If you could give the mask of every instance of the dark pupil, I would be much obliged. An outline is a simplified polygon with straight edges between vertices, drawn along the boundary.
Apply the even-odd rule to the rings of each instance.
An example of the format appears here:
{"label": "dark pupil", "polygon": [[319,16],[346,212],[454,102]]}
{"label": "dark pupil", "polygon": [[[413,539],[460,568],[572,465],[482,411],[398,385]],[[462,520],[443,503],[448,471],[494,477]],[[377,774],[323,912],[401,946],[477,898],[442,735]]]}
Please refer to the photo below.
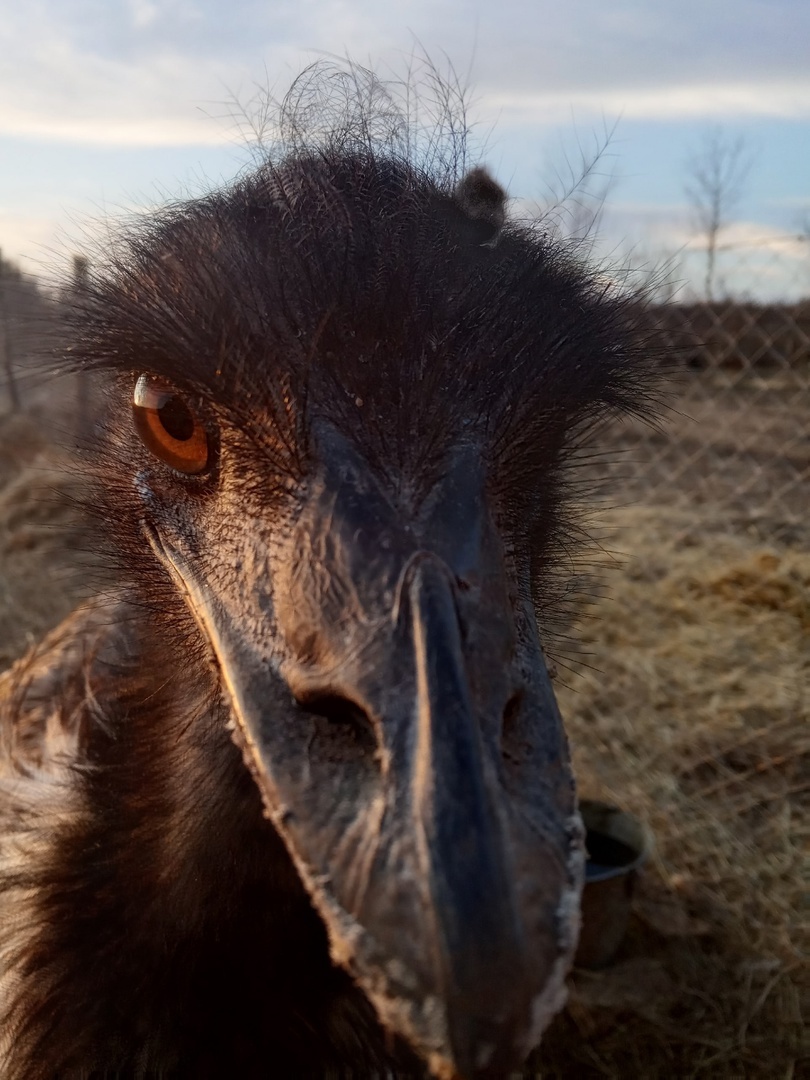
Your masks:
{"label": "dark pupil", "polygon": [[190,411],[179,397],[173,395],[167,397],[157,410],[160,421],[165,431],[176,441],[187,441],[194,433],[194,419]]}

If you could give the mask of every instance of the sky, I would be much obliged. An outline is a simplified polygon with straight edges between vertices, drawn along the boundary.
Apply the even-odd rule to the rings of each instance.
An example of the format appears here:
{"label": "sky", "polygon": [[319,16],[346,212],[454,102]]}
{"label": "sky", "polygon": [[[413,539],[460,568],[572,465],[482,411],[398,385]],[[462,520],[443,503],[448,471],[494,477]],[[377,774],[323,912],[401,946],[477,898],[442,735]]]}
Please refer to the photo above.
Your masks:
{"label": "sky", "polygon": [[705,258],[685,190],[692,161],[705,161],[708,140],[740,141],[746,172],[723,233],[719,286],[736,293],[793,299],[810,294],[810,225],[810,4],[805,0],[571,0],[507,0],[486,4],[472,0],[352,0],[0,0],[0,251],[28,272],[48,276],[119,216],[231,181],[251,161],[234,103],[248,104],[260,86],[281,94],[300,70],[324,55],[348,56],[385,76],[402,74],[415,50],[429,55],[441,69],[449,62],[467,87],[483,160],[508,190],[517,214],[548,203],[598,147],[603,149],[589,183],[593,194],[606,196],[594,255],[610,263],[650,269],[663,264],[683,296],[699,290]]}

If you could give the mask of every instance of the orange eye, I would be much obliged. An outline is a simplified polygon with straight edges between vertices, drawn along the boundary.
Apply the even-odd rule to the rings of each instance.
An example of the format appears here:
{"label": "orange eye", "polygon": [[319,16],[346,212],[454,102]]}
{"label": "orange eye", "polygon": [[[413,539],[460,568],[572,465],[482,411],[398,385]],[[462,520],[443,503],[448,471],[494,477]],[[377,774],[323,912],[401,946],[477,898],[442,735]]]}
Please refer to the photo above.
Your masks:
{"label": "orange eye", "polygon": [[208,438],[201,422],[179,393],[170,386],[148,375],[141,375],[136,382],[133,397],[133,411],[136,430],[144,444],[156,457],[178,471],[188,474],[200,473],[206,468],[209,458]]}

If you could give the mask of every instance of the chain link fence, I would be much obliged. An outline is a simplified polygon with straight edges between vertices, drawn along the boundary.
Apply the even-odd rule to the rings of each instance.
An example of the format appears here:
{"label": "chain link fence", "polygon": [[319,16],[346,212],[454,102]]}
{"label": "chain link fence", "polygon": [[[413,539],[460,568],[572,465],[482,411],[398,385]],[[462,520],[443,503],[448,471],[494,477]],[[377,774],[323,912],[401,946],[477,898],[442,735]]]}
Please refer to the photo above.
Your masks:
{"label": "chain link fence", "polygon": [[638,423],[612,433],[615,446],[630,451],[635,466],[628,471],[621,455],[616,455],[624,492],[632,499],[661,501],[670,507],[689,508],[717,521],[725,519],[728,529],[755,533],[765,542],[806,544],[810,533],[810,300],[793,304],[765,304],[737,300],[673,303],[653,310],[666,346],[671,350],[668,362],[672,370],[666,381],[666,410],[659,428],[652,430]]}
{"label": "chain link fence", "polygon": [[[699,595],[735,598],[735,630],[751,619],[753,612],[790,610],[795,616],[792,639],[784,652],[796,713],[810,718],[810,513],[810,260],[795,258],[810,253],[795,246],[767,253],[768,281],[781,280],[788,295],[799,298],[787,302],[754,300],[747,288],[743,297],[709,301],[688,297],[652,306],[651,315],[661,338],[664,411],[655,425],[633,420],[617,422],[607,429],[593,478],[604,482],[603,530],[596,533],[609,562],[624,564],[628,578],[664,580],[668,567],[684,564],[688,551],[691,570],[680,584],[682,616],[688,620],[690,600]],[[631,616],[640,622],[655,614],[651,590],[634,593],[606,575],[607,588],[628,605],[637,605]],[[752,274],[763,269],[765,253],[753,248],[750,264],[739,250],[737,281],[750,281]],[[723,641],[706,644],[717,656],[722,655]],[[599,670],[602,685],[612,674]],[[736,272],[724,262],[729,279]]]}
{"label": "chain link fence", "polygon": [[[637,422],[617,423],[607,430],[599,470],[611,500],[593,520],[605,564],[622,566],[604,573],[602,592],[571,635],[586,650],[561,667],[557,692],[572,742],[581,793],[619,804],[645,820],[655,837],[656,854],[636,897],[636,919],[621,963],[599,985],[575,976],[571,1004],[580,1034],[584,1022],[603,1075],[710,1075],[719,1077],[791,1075],[801,1040],[800,982],[810,931],[803,909],[810,819],[810,286],[801,292],[807,266],[790,258],[778,269],[770,253],[771,276],[793,277],[790,302],[743,299],[675,301],[652,309],[666,348],[665,411],[656,427]],[[606,1011],[624,1020],[599,1035]],[[628,1064],[629,1045],[644,1065]]]}

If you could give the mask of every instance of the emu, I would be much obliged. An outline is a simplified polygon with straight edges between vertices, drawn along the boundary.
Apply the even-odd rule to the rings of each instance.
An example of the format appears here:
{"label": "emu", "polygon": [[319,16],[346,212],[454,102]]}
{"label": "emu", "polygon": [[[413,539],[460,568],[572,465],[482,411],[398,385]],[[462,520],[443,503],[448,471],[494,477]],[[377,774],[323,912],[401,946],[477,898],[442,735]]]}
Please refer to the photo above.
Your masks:
{"label": "emu", "polygon": [[554,574],[578,536],[570,505],[570,466],[587,433],[606,416],[646,410],[649,367],[632,305],[537,229],[506,220],[506,194],[484,170],[443,169],[344,133],[305,138],[225,189],[160,212],[130,232],[74,304],[62,364],[104,377],[107,406],[87,468],[93,482],[88,504],[109,537],[119,584],[73,615],[0,680],[0,1069],[5,1080],[113,1077],[415,1076],[496,1078],[518,1068],[562,1003],[576,936],[584,850],[567,745],[541,642],[558,597]]}

